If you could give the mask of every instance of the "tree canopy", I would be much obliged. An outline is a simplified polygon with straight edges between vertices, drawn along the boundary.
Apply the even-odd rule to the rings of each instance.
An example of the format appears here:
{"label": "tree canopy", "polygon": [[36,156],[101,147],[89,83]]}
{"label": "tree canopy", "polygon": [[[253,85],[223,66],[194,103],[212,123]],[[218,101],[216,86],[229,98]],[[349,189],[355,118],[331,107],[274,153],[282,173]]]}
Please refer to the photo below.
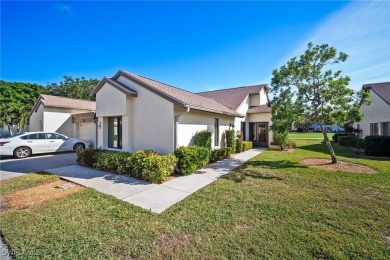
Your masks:
{"label": "tree canopy", "polygon": [[89,96],[90,94],[95,87],[96,87],[100,80],[94,79],[85,79],[85,77],[77,78],[73,78],[70,76],[64,76],[63,79],[59,84],[55,83],[48,84],[46,87],[48,94],[56,96],[60,96],[79,99],[90,100],[95,100]]}
{"label": "tree canopy", "polygon": [[8,82],[1,80],[0,83],[0,127],[9,126],[12,122],[13,118],[18,120],[19,129],[22,129],[26,124],[28,119],[28,115],[39,95],[43,93],[46,93],[46,89],[42,86],[37,84],[30,83],[16,82]]}
{"label": "tree canopy", "polygon": [[350,81],[350,77],[342,75],[340,70],[333,72],[331,66],[347,60],[348,56],[344,51],[338,53],[336,49],[326,44],[313,46],[310,42],[307,49],[299,59],[294,57],[279,69],[274,69],[270,91],[273,97],[269,104],[272,106],[272,120],[275,125],[274,130],[283,132],[287,125],[290,126],[291,122],[302,122],[305,120],[319,124],[330,153],[333,163],[337,163],[337,159],[326,132],[322,126],[326,123],[332,124],[336,123],[341,124],[350,119],[360,121],[362,117],[359,109],[361,104],[367,103],[368,93],[363,91],[356,92],[348,87]]}

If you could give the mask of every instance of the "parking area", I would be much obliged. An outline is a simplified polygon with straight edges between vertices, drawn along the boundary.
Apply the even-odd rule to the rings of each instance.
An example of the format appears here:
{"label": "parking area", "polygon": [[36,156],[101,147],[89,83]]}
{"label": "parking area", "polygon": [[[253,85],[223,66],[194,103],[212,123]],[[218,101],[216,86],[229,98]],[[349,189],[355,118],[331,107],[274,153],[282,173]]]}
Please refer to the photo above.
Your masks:
{"label": "parking area", "polygon": [[47,169],[57,168],[76,164],[76,153],[72,152],[63,152],[65,153],[46,154],[34,155],[28,158],[22,159],[16,159],[12,157],[6,156],[0,156],[0,180],[4,180],[10,178],[20,176],[32,172],[43,171]]}

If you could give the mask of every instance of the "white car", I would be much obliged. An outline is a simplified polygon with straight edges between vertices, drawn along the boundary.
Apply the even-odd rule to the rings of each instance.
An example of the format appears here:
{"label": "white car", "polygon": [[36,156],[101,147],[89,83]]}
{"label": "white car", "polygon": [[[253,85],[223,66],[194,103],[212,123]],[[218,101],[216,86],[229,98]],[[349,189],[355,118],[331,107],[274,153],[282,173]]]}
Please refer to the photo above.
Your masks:
{"label": "white car", "polygon": [[86,148],[86,142],[79,139],[74,138],[70,138],[64,135],[56,133],[44,132],[29,132],[21,134],[10,137],[0,139],[0,155],[12,155],[17,158],[24,158],[29,156],[32,154],[46,153],[66,151],[74,151]]}

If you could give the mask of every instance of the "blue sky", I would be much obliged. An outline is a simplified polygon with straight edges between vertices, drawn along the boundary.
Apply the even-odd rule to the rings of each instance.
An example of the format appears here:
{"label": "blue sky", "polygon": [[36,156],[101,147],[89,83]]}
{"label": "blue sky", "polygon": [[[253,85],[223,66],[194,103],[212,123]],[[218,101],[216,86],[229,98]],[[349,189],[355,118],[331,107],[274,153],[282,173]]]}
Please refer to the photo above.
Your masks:
{"label": "blue sky", "polygon": [[281,66],[290,58],[301,54],[310,40],[315,44],[327,43],[351,55],[349,61],[340,68],[352,78],[351,87],[358,90],[363,83],[390,81],[390,2],[307,1],[241,2],[93,2],[16,1],[12,2],[1,1],[1,80],[33,82],[45,85],[50,82],[59,82],[63,75],[100,79],[104,76],[112,76],[119,68],[139,74],[195,92],[262,83],[269,83],[273,69]]}

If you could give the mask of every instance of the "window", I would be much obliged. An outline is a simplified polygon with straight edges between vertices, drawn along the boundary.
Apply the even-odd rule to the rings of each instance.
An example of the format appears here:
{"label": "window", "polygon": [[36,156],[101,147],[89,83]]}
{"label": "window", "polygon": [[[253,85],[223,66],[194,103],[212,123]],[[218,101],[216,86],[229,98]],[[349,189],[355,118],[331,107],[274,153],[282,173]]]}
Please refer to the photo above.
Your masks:
{"label": "window", "polygon": [[382,135],[385,136],[390,136],[390,122],[383,122],[382,124],[381,122]]}
{"label": "window", "polygon": [[242,140],[245,140],[245,136],[246,128],[245,130],[246,126],[246,122],[241,122],[241,128]]}
{"label": "window", "polygon": [[42,133],[35,133],[37,134],[32,134],[21,137],[21,139],[27,139],[31,140],[38,139],[46,139],[46,135]]}
{"label": "window", "polygon": [[220,119],[216,118],[214,120],[214,146],[219,146],[219,120]]}
{"label": "window", "polygon": [[377,135],[379,134],[378,123],[370,123],[370,135]]}
{"label": "window", "polygon": [[122,147],[122,117],[109,117],[108,120],[108,147],[110,148],[114,148],[121,149]]}

